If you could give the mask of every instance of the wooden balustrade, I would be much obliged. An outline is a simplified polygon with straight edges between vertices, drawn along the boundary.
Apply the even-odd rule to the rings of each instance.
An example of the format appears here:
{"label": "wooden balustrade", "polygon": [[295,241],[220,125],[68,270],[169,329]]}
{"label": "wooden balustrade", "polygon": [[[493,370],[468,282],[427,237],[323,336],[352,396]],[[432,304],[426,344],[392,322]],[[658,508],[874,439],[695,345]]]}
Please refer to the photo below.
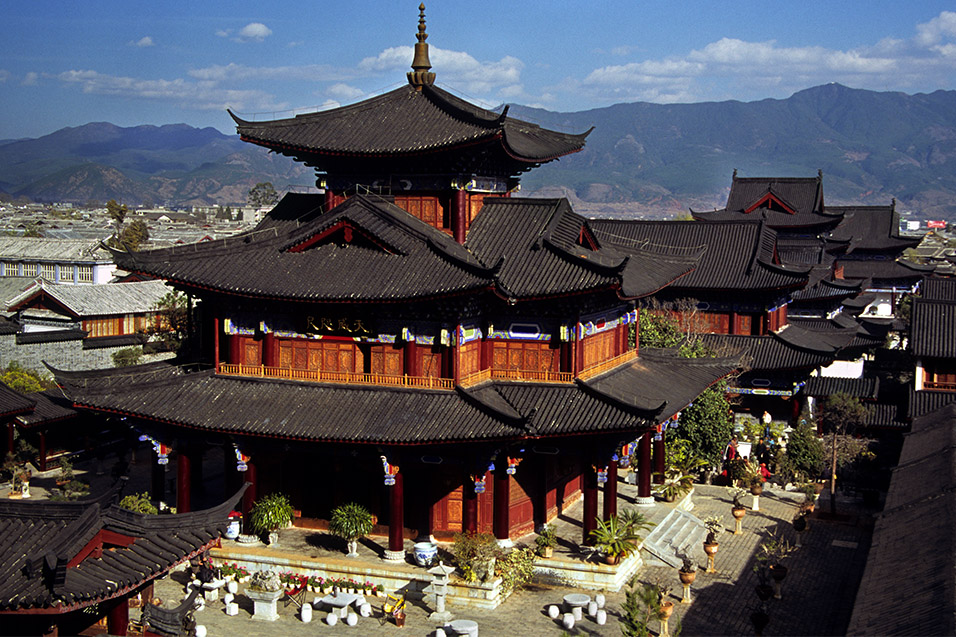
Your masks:
{"label": "wooden balustrade", "polygon": [[582,380],[587,380],[612,369],[624,363],[637,358],[637,350],[632,349],[618,356],[587,368],[577,375]]}
{"label": "wooden balustrade", "polygon": [[941,390],[951,391],[956,390],[956,382],[946,382],[924,381],[923,386],[924,389]]}
{"label": "wooden balustrade", "polygon": [[452,379],[443,378],[378,374],[296,369],[230,364],[220,364],[219,373],[223,375],[251,377],[259,377],[314,382],[368,385],[411,387],[429,389],[454,389],[454,383]]}

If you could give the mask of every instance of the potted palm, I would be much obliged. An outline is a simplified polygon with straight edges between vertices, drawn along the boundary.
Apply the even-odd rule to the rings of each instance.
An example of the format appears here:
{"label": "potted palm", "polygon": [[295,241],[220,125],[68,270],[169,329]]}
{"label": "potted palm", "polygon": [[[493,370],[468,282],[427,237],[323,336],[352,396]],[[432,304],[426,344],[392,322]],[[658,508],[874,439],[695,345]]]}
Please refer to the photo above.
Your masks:
{"label": "potted palm", "polygon": [[708,564],[706,572],[711,573],[717,572],[714,565],[715,555],[719,547],[717,539],[717,534],[723,531],[722,516],[711,516],[704,520],[704,524],[707,530],[707,534],[703,546],[708,559]]}
{"label": "potted palm", "polygon": [[539,534],[535,541],[539,555],[544,558],[549,558],[553,555],[553,551],[557,542],[556,529],[554,525],[550,524],[545,524],[541,529]]}
{"label": "potted palm", "polygon": [[278,543],[278,530],[292,523],[294,510],[291,503],[285,494],[274,493],[265,496],[255,501],[249,515],[250,528],[253,533],[266,536],[266,543],[271,545]]}
{"label": "potted palm", "polygon": [[667,502],[672,502],[678,498],[682,497],[693,490],[694,477],[702,467],[706,466],[707,461],[687,454],[682,459],[671,464],[664,472],[655,474],[661,478],[661,483],[654,488],[654,495]]}
{"label": "potted palm", "polygon": [[604,554],[606,563],[610,565],[616,564],[638,550],[642,538],[640,531],[649,525],[642,514],[635,512],[626,512],[619,515],[613,515],[606,521],[597,519],[597,528],[591,531],[591,536],[594,540],[596,548]]}
{"label": "potted palm", "polygon": [[372,514],[363,506],[354,502],[342,505],[333,510],[329,524],[329,532],[345,540],[348,548],[347,557],[358,557],[357,549],[358,540],[368,535],[372,530],[374,522]]}

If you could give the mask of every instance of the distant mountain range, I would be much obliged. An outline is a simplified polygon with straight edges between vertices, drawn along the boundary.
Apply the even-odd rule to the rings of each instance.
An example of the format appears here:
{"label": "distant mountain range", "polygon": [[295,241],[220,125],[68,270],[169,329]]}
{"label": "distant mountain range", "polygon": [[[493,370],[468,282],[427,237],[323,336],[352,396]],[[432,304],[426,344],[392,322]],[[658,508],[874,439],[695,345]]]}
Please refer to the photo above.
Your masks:
{"label": "distant mountain range", "polygon": [[[576,209],[584,213],[614,215],[677,213],[723,206],[735,167],[741,176],[814,176],[819,168],[824,174],[824,189],[828,204],[888,204],[894,196],[901,210],[912,210],[917,217],[956,219],[956,90],[913,95],[852,89],[834,83],[801,91],[784,100],[661,105],[637,102],[575,113],[559,113],[513,105],[508,115],[564,131],[581,132],[595,126],[583,151],[527,173],[522,179],[523,194],[561,194],[573,198]],[[279,190],[314,184],[312,170],[210,128],[198,129],[183,125],[120,128],[104,122],[60,130],[42,138],[0,142],[0,190],[42,201],[103,201],[112,198],[125,202],[175,205],[241,203],[254,183],[271,180]]]}

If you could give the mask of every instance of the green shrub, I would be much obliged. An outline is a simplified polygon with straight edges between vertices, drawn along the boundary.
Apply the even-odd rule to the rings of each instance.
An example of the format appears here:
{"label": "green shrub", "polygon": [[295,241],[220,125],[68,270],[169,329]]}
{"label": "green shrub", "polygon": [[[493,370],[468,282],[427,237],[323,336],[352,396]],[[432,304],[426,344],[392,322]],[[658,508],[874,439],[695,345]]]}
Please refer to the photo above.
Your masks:
{"label": "green shrub", "polygon": [[152,503],[148,494],[144,492],[137,494],[130,494],[121,499],[118,505],[122,508],[132,511],[145,514],[158,514],[158,509]]}
{"label": "green shrub", "polygon": [[112,358],[113,362],[116,367],[124,367],[136,365],[139,363],[143,355],[143,351],[141,346],[137,346],[120,349],[112,354]]}
{"label": "green shrub", "polygon": [[293,518],[294,509],[287,496],[283,494],[273,493],[265,496],[255,501],[249,515],[249,524],[253,533],[260,534],[272,532],[290,523]]}
{"label": "green shrub", "polygon": [[488,533],[465,532],[456,534],[452,550],[455,564],[461,569],[464,579],[469,582],[486,581],[493,573],[492,563],[502,553],[494,536]]}
{"label": "green shrub", "polygon": [[494,576],[502,578],[501,593],[505,596],[516,590],[520,589],[530,582],[534,574],[534,564],[536,557],[534,549],[527,547],[521,547],[513,550],[497,559]]}
{"label": "green shrub", "polygon": [[333,510],[329,525],[329,532],[349,542],[354,541],[366,536],[373,530],[373,516],[365,507],[356,503],[349,503],[340,506]]}

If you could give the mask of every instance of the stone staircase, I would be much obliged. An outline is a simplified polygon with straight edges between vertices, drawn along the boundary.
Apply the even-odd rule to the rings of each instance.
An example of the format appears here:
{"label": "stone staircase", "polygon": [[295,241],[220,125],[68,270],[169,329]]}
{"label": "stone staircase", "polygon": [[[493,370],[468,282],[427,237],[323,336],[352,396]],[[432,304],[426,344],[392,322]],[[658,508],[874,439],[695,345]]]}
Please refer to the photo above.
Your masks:
{"label": "stone staircase", "polygon": [[675,508],[646,536],[643,546],[643,550],[650,555],[645,557],[646,563],[652,564],[656,561],[675,567],[680,567],[682,563],[680,556],[686,555],[695,559],[698,564],[706,558],[702,546],[707,533],[706,528],[701,520],[687,511]]}

